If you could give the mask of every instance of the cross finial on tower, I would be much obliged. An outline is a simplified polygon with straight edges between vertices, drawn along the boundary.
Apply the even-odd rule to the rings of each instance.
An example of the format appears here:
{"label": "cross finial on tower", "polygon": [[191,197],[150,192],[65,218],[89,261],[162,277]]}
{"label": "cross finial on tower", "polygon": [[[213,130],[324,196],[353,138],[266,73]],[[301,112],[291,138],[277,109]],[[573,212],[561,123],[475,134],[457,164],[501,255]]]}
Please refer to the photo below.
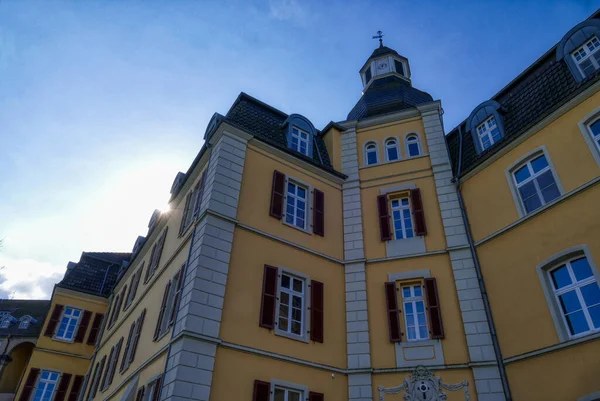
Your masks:
{"label": "cross finial on tower", "polygon": [[383,47],[383,44],[382,39],[384,35],[383,34],[381,30],[378,30],[376,36],[373,36],[373,39],[378,39],[380,44],[380,47]]}

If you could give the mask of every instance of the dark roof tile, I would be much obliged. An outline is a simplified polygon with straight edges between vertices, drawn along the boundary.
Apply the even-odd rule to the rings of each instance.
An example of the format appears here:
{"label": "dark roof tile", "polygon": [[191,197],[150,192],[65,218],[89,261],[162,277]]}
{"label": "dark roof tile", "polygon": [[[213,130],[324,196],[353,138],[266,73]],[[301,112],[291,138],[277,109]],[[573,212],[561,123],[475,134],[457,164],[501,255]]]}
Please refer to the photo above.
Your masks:
{"label": "dark roof tile", "polygon": [[13,337],[38,337],[40,333],[50,306],[50,300],[0,300],[0,313],[7,312],[15,319],[19,319],[24,316],[28,315],[35,319],[35,323],[31,322],[26,329],[19,329],[19,321],[12,322],[8,328],[0,328],[0,337],[5,337],[9,335]]}

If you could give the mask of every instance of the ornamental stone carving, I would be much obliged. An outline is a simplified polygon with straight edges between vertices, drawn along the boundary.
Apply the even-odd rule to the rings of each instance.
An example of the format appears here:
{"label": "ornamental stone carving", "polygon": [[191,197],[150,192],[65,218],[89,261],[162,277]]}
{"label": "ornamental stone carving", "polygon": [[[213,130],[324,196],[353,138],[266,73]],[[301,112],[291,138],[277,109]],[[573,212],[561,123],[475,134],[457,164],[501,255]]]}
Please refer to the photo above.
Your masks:
{"label": "ornamental stone carving", "polygon": [[468,381],[463,381],[457,384],[447,384],[443,382],[439,376],[434,376],[433,372],[423,366],[417,366],[411,373],[410,377],[405,379],[403,384],[395,387],[385,388],[382,386],[378,386],[379,394],[379,400],[384,401],[385,395],[393,395],[405,392],[403,399],[406,401],[445,401],[448,395],[442,390],[455,391],[464,389],[465,401],[470,401],[470,396],[468,390]]}

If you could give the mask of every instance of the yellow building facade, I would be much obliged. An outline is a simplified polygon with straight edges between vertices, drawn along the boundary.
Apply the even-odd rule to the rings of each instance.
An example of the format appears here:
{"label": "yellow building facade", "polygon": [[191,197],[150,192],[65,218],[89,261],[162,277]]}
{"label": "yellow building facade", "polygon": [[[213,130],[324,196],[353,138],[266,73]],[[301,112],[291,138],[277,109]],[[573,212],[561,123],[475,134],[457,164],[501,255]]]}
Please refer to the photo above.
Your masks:
{"label": "yellow building facade", "polygon": [[[598,349],[600,298],[597,267],[599,230],[595,211],[600,154],[600,114],[595,52],[600,21],[593,16],[566,34],[562,41],[494,97],[478,106],[465,121],[445,136],[440,101],[412,86],[409,60],[381,43],[359,71],[364,92],[344,121],[332,122],[319,131],[304,115],[284,113],[242,92],[225,115],[215,114],[206,129],[204,145],[186,173],[178,173],[171,188],[170,211],[153,213],[146,238],[139,238],[113,289],[96,349],[83,346],[87,373],[75,401],[243,400],[256,401],[391,400],[405,398],[416,400],[594,400],[599,398]],[[52,305],[68,303],[56,294]],[[33,401],[56,401],[51,394]]]}

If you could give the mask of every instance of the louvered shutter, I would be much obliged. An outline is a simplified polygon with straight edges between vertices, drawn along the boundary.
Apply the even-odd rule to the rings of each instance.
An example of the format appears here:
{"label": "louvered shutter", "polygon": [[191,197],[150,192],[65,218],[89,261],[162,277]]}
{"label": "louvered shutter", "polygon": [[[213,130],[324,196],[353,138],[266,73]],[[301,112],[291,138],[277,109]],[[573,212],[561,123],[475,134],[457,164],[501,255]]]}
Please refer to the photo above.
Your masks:
{"label": "louvered shutter", "polygon": [[96,313],[95,317],[94,318],[90,332],[86,343],[89,345],[95,345],[102,322],[104,315],[102,314]]}
{"label": "louvered shutter", "polygon": [[313,233],[317,235],[324,236],[324,207],[325,209],[324,193],[314,188],[313,197]]}
{"label": "louvered shutter", "polygon": [[154,383],[153,399],[148,401],[159,401],[161,387],[162,381],[162,376],[158,378]]}
{"label": "louvered shutter", "polygon": [[158,268],[162,254],[163,248],[165,243],[168,230],[168,226],[166,226],[159,240],[158,241],[158,245],[157,252],[155,256],[154,271]]}
{"label": "louvered shutter", "polygon": [[92,312],[90,311],[85,310],[83,313],[82,318],[79,324],[74,341],[76,343],[82,343],[85,337],[85,336],[89,322],[91,318]]}
{"label": "louvered shutter", "polygon": [[184,273],[185,265],[180,268],[180,270],[178,273],[177,288],[176,286],[175,292],[172,303],[172,307],[169,319],[169,327],[174,324],[175,319],[178,311],[178,308],[182,290],[184,278]]}
{"label": "louvered shutter", "polygon": [[135,281],[132,280],[130,291],[131,291],[131,296],[130,294],[129,298],[132,302],[135,298],[143,270],[145,265],[145,261],[144,263],[143,261],[137,273],[134,277]]}
{"label": "louvered shutter", "polygon": [[108,328],[111,328],[116,320],[115,317],[118,313],[119,307],[118,307],[121,295],[122,294],[117,294],[115,299],[113,300],[111,309],[109,315],[108,324]]}
{"label": "louvered shutter", "polygon": [[270,329],[274,329],[275,319],[276,294],[278,269],[276,267],[265,265],[264,270],[262,294],[261,304],[260,319],[259,326]]}
{"label": "louvered shutter", "polygon": [[170,281],[166,284],[165,288],[157,321],[153,337],[153,340],[157,340],[160,334],[163,318],[164,320],[164,315],[167,302],[171,285],[171,281]]}
{"label": "louvered shutter", "polygon": [[193,217],[196,218],[199,214],[201,209],[205,183],[206,175],[207,171],[205,170],[202,174],[202,175],[198,184],[197,183],[196,195],[194,203],[194,213]]}
{"label": "louvered shutter", "polygon": [[145,389],[145,387],[143,386],[139,388],[136,395],[136,401],[142,401],[144,397]]}
{"label": "louvered shutter", "polygon": [[99,362],[97,362],[92,375],[90,378],[87,396],[87,400],[93,397],[94,387],[97,380],[98,371],[99,367]]}
{"label": "louvered shutter", "polygon": [[63,373],[61,376],[57,389],[56,393],[54,397],[54,401],[64,401],[68,387],[69,387],[72,375],[67,373]]}
{"label": "louvered shutter", "polygon": [[415,235],[420,236],[425,235],[427,232],[422,201],[420,189],[419,188],[410,190],[413,213],[415,228]]}
{"label": "louvered shutter", "polygon": [[144,279],[144,283],[147,283],[151,275],[151,271],[153,270],[154,263],[156,250],[157,248],[157,243],[155,243],[152,248],[148,266],[146,270],[145,278]]}
{"label": "louvered shutter", "polygon": [[35,368],[31,368],[25,382],[18,401],[29,401],[31,394],[32,393],[38,377],[40,374],[40,369]]}
{"label": "louvered shutter", "polygon": [[110,386],[112,383],[116,372],[122,345],[124,339],[121,337],[115,348],[115,353],[113,361],[111,365],[111,368],[107,386]]}
{"label": "louvered shutter", "polygon": [[310,315],[311,319],[310,332],[310,337],[312,341],[323,343],[324,341],[324,284],[313,279],[311,282],[311,311]]}
{"label": "louvered shutter", "polygon": [[254,382],[253,397],[253,401],[270,401],[270,383],[262,381],[256,380]]}
{"label": "louvered shutter", "polygon": [[126,344],[123,354],[123,359],[122,357],[120,368],[120,372],[124,371],[126,366],[128,366],[127,361],[128,363],[128,353],[130,349],[133,338],[135,332],[136,322],[133,322],[131,325]]}
{"label": "louvered shutter", "polygon": [[309,401],[324,401],[324,394],[310,391],[312,392],[309,392]]}
{"label": "louvered shutter", "polygon": [[181,236],[186,228],[187,224],[187,218],[189,211],[189,205],[193,195],[193,191],[187,194],[184,207],[180,225],[179,232],[179,236]]}
{"label": "louvered shutter", "polygon": [[431,338],[436,339],[444,338],[444,332],[441,311],[437,287],[436,278],[425,278],[424,280],[426,296],[427,296],[428,309],[431,326]]}
{"label": "louvered shutter", "polygon": [[144,309],[141,315],[138,319],[138,323],[136,328],[134,337],[133,342],[131,346],[132,347],[129,359],[129,363],[133,362],[137,348],[142,328],[143,325],[146,312],[146,309]]}
{"label": "louvered shutter", "polygon": [[101,379],[103,378],[103,372],[107,357],[108,356],[104,355],[100,362],[100,364],[97,371],[97,376],[95,380],[93,391],[92,398],[97,394],[98,389],[100,386]]}
{"label": "louvered shutter", "polygon": [[54,334],[60,318],[62,314],[64,307],[63,305],[57,304],[56,304],[54,308],[44,334],[44,336],[51,337],[53,337]]}
{"label": "louvered shutter", "polygon": [[285,181],[285,175],[279,171],[275,170],[273,174],[273,178],[271,198],[270,209],[270,216],[281,219],[283,215],[283,205]]}
{"label": "louvered shutter", "polygon": [[122,294],[121,299],[122,297],[121,301],[123,308],[122,307],[123,312],[126,308],[127,300],[127,290],[128,286],[126,285],[124,285],[124,287],[121,293]]}
{"label": "louvered shutter", "polygon": [[396,282],[386,282],[385,285],[386,303],[388,318],[390,342],[397,342],[401,341],[401,335],[399,319],[399,312],[397,300]]}
{"label": "louvered shutter", "polygon": [[78,401],[79,395],[81,391],[84,379],[84,376],[80,375],[76,375],[73,381],[73,386],[72,384],[71,390],[69,394],[68,401]]}
{"label": "louvered shutter", "polygon": [[110,375],[110,370],[112,365],[115,349],[114,345],[111,349],[108,359],[108,363],[106,366],[106,371],[105,369],[104,374],[102,377],[100,388],[102,390],[106,389],[109,375]]}
{"label": "louvered shutter", "polygon": [[377,198],[378,211],[379,219],[380,231],[380,235],[381,241],[386,241],[392,239],[392,235],[390,227],[390,218],[388,204],[388,199],[387,195],[379,195]]}

